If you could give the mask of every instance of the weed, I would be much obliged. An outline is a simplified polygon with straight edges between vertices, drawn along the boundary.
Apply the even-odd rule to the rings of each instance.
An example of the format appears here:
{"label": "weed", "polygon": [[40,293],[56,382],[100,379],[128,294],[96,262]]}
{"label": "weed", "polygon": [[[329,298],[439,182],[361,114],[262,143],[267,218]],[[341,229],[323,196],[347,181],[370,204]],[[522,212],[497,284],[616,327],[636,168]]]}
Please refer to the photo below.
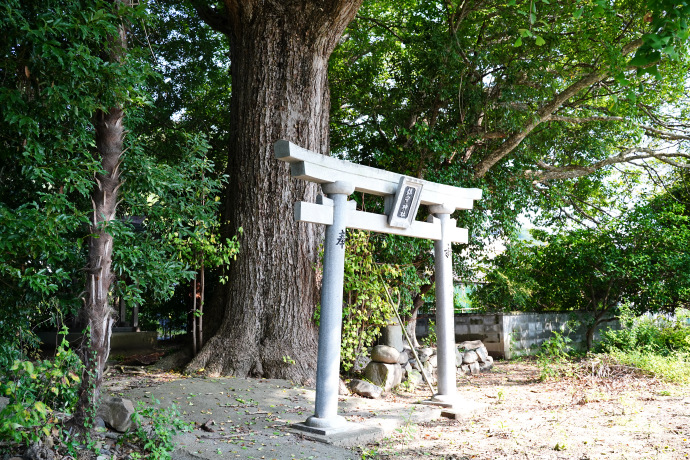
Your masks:
{"label": "weed", "polygon": [[58,432],[57,425],[57,418],[52,415],[54,411],[71,413],[78,399],[78,389],[82,367],[81,362],[76,354],[71,350],[63,334],[62,343],[58,346],[54,360],[31,361],[22,356],[15,359],[0,380],[0,394],[9,398],[9,403],[0,413],[0,436],[17,443],[30,444]]}
{"label": "weed", "polygon": [[140,401],[132,417],[136,430],[121,438],[120,442],[133,442],[135,437],[142,445],[147,460],[169,460],[174,449],[173,436],[179,432],[191,431],[192,425],[182,420],[180,412],[175,404],[163,409],[159,407],[161,402],[153,398],[153,405],[147,405]]}
{"label": "weed", "polygon": [[564,451],[568,449],[567,443],[561,442],[560,441],[556,443],[554,447],[554,450],[559,451]]}
{"label": "weed", "polygon": [[569,352],[572,350],[570,338],[556,331],[554,331],[552,336],[543,343],[537,356],[537,363],[540,369],[540,380],[549,380],[558,378],[563,374],[568,374],[573,372],[569,365]]}
{"label": "weed", "polygon": [[671,383],[686,384],[690,383],[690,354],[677,352],[670,356],[662,356],[653,353],[641,351],[633,351],[627,352],[619,351],[615,351],[608,354],[621,364],[638,368],[645,373],[661,379]]}
{"label": "weed", "polygon": [[435,329],[435,322],[430,320],[428,324],[428,335],[420,340],[421,344],[426,347],[431,347],[436,345],[437,341],[437,335]]}

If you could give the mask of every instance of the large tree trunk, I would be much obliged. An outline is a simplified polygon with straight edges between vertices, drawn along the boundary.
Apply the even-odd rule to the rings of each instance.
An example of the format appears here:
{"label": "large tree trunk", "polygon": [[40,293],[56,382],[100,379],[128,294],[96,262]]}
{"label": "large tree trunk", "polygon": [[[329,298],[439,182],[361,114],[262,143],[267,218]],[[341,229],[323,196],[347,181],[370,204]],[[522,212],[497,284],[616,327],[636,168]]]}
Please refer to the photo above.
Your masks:
{"label": "large tree trunk", "polygon": [[288,1],[278,3],[228,0],[222,13],[196,3],[197,10],[209,24],[228,35],[231,47],[232,98],[231,103],[231,139],[228,168],[229,180],[226,209],[231,235],[241,227],[240,253],[230,268],[230,280],[226,287],[225,316],[219,329],[189,366],[189,370],[205,368],[207,373],[294,379],[304,381],[314,379],[316,366],[317,330],[313,322],[314,309],[318,301],[318,286],[315,267],[323,229],[313,224],[294,223],[292,210],[294,202],[302,200],[313,202],[318,191],[317,185],[290,178],[289,168],[274,158],[273,143],[281,138],[316,152],[328,154],[329,98],[327,79],[328,59],[343,31],[356,12],[362,0]]}

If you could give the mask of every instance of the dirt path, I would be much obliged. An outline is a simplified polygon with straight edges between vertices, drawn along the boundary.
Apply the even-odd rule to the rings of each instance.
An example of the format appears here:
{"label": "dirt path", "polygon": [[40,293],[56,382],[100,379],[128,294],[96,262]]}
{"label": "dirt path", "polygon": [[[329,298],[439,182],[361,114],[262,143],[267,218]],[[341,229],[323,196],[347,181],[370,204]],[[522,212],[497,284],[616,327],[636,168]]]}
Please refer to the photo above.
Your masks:
{"label": "dirt path", "polygon": [[[458,420],[444,418],[424,423],[407,423],[381,442],[350,451],[353,458],[406,459],[432,458],[445,459],[690,459],[690,388],[671,385],[625,371],[618,372],[616,377],[596,378],[581,369],[577,375],[555,381],[540,382],[538,366],[532,361],[504,362],[498,361],[492,373],[458,379],[458,392],[462,398],[489,405],[487,409],[469,418]],[[113,374],[108,383],[109,391],[116,392],[157,385],[180,379],[180,375],[164,373],[144,375]],[[362,400],[376,404],[405,403],[413,404],[428,398],[429,393],[422,388],[415,392],[401,392],[389,395],[385,401]],[[348,420],[357,422],[359,416],[353,415]]]}
{"label": "dirt path", "polygon": [[459,394],[469,399],[489,404],[489,409],[466,420],[440,419],[436,421],[417,425],[409,424],[385,440],[362,451],[363,458],[402,459],[435,458],[456,459],[690,459],[690,389],[661,383],[653,379],[624,373],[615,378],[600,379],[584,374],[554,382],[540,382],[538,368],[534,362],[498,362],[492,373],[459,380]]}

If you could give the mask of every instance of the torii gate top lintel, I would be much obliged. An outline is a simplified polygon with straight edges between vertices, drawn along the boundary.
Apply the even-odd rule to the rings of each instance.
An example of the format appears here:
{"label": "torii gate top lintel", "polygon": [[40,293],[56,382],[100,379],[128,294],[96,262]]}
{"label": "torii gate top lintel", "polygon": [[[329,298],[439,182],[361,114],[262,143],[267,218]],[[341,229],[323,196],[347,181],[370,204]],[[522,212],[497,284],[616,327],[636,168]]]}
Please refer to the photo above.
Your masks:
{"label": "torii gate top lintel", "polygon": [[[395,195],[399,187],[400,181],[404,176],[397,173],[349,162],[310,151],[284,140],[279,140],[274,144],[275,157],[280,160],[289,163],[292,177],[321,184],[333,182],[339,180],[351,183],[355,187],[355,191],[381,196]],[[457,187],[416,179],[422,186],[420,203],[424,205],[442,205],[456,209],[473,209],[473,201],[481,199],[482,189]]]}

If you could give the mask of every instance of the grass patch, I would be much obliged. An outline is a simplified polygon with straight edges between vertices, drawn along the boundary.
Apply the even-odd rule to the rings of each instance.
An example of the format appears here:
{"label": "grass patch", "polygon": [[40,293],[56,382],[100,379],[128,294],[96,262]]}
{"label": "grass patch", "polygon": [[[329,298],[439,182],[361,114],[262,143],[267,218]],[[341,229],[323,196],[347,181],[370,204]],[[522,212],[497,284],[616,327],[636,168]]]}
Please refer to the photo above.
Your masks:
{"label": "grass patch", "polygon": [[615,350],[608,353],[616,362],[622,365],[634,367],[649,375],[671,383],[686,385],[690,384],[690,357],[687,353],[677,352],[664,357],[653,353],[641,351],[621,351]]}

